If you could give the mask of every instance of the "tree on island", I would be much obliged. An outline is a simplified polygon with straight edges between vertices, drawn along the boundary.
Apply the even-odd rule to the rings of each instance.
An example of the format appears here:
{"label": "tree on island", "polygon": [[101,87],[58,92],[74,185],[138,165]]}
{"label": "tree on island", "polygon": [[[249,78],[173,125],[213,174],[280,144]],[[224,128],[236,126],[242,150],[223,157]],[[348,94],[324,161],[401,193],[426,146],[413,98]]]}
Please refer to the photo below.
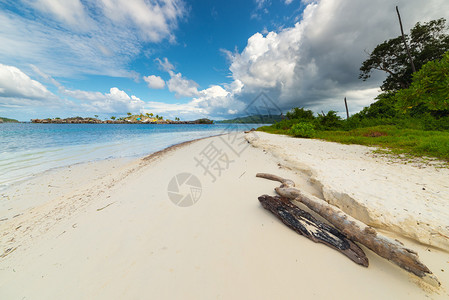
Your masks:
{"label": "tree on island", "polygon": [[111,116],[110,118],[111,120],[115,120],[117,118],[115,116]]}
{"label": "tree on island", "polygon": [[[362,63],[359,78],[365,81],[370,77],[373,70],[381,70],[388,74],[380,88],[384,91],[395,92],[401,89],[408,88],[412,82],[412,70],[404,44],[402,36],[394,38],[377,45],[373,51],[369,54],[369,58]],[[437,20],[433,20],[423,24],[417,23],[410,31],[410,35],[405,35],[406,42],[410,46],[410,50],[416,69],[419,70],[425,64],[430,61],[441,59],[445,52],[449,51],[449,36],[446,32],[446,19],[442,18]]]}
{"label": "tree on island", "polygon": [[131,112],[127,112],[127,114],[129,117],[133,115],[132,114]]}

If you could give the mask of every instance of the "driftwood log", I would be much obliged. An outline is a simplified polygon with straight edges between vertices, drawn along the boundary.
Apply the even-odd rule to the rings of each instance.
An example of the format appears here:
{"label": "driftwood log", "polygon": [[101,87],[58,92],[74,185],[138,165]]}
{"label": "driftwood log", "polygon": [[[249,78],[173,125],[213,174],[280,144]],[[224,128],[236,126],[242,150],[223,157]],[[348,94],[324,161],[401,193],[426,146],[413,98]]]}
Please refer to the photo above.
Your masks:
{"label": "driftwood log", "polygon": [[339,231],[335,228],[316,219],[309,213],[301,209],[297,206],[291,203],[287,198],[278,196],[274,197],[263,195],[258,198],[264,208],[268,210],[278,217],[283,223],[301,235],[317,243],[322,243],[340,252],[356,263],[365,267],[368,267],[369,262],[364,252],[360,247],[350,240],[349,240]]}
{"label": "driftwood log", "polygon": [[263,173],[257,173],[257,177],[268,179],[282,183],[280,187],[275,188],[276,192],[281,196],[300,202],[324,218],[342,232],[348,238],[362,244],[380,256],[389,260],[405,270],[414,274],[433,286],[440,286],[440,283],[435,275],[420,261],[417,253],[412,250],[406,248],[399,242],[381,235],[371,227],[348,215],[338,208],[321,199],[294,188],[295,185],[293,181],[275,175]]}

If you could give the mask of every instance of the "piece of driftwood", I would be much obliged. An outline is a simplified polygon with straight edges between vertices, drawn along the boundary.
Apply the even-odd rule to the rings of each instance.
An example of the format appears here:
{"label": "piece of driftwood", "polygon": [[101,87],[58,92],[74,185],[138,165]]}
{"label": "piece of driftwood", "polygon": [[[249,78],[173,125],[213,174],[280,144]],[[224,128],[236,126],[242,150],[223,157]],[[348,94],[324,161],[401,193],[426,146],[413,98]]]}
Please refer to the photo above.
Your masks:
{"label": "piece of driftwood", "polygon": [[368,267],[369,263],[364,251],[357,245],[353,242],[345,237],[342,233],[333,227],[316,219],[309,213],[301,209],[297,206],[291,203],[287,198],[278,196],[274,197],[263,195],[258,198],[263,207],[271,212],[281,220],[286,225],[301,235],[317,243],[322,243],[340,252],[356,263],[365,267]]}
{"label": "piece of driftwood", "polygon": [[433,286],[440,286],[440,283],[436,277],[420,260],[416,252],[405,247],[399,242],[381,235],[371,227],[348,215],[338,208],[321,199],[294,188],[295,185],[293,181],[275,175],[263,173],[257,173],[257,177],[263,178],[280,182],[283,184],[275,189],[278,194],[291,200],[299,201],[328,221],[343,233],[348,238],[362,244],[380,256],[389,260],[405,270],[414,274]]}

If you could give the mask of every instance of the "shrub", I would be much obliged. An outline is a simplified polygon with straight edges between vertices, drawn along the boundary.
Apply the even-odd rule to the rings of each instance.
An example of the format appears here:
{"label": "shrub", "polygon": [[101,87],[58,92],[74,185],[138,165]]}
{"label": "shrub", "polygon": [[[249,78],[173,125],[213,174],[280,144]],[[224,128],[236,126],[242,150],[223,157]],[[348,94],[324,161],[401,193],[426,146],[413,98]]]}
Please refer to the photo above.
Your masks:
{"label": "shrub", "polygon": [[375,99],[376,101],[363,109],[363,110],[356,114],[362,119],[369,118],[369,119],[380,118],[393,118],[398,115],[398,111],[396,108],[396,99],[394,93],[385,92],[378,95]]}
{"label": "shrub", "polygon": [[284,119],[284,120],[278,122],[272,125],[273,128],[278,129],[286,130],[290,129],[293,125],[298,123],[301,121],[297,119],[291,119],[293,120],[288,119]]}
{"label": "shrub", "polygon": [[316,118],[315,122],[318,130],[336,130],[340,129],[343,125],[344,123],[335,111],[330,110],[326,115],[320,115]]}
{"label": "shrub", "polygon": [[296,137],[310,138],[314,136],[315,134],[315,130],[314,125],[308,122],[302,122],[291,126],[293,127],[289,130],[289,134],[290,134]]}

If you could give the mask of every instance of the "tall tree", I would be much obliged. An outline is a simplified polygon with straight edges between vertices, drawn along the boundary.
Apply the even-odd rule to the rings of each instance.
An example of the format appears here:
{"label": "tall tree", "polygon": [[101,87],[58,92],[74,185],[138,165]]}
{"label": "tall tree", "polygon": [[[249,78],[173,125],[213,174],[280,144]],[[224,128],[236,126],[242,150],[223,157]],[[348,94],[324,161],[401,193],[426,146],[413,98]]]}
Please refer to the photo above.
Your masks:
{"label": "tall tree", "polygon": [[[369,54],[369,58],[362,63],[359,77],[365,81],[370,77],[373,70],[379,70],[387,73],[387,77],[381,86],[382,91],[394,92],[409,87],[412,81],[412,71],[402,36],[391,39],[380,44]],[[446,20],[442,18],[437,20],[433,20],[423,24],[418,22],[411,30],[409,35],[405,35],[406,42],[410,47],[410,52],[417,71],[426,63],[437,59],[441,59],[444,53],[449,50],[449,36],[447,33]]]}
{"label": "tall tree", "polygon": [[449,52],[447,52],[442,59],[428,62],[417,72],[413,76],[413,81],[409,88],[400,91],[395,95],[398,102],[398,107],[404,111],[408,111],[415,108],[420,107],[430,111],[437,116],[445,116],[449,115]]}
{"label": "tall tree", "polygon": [[298,119],[313,120],[314,118],[313,112],[310,110],[305,110],[304,108],[300,108],[296,107],[292,109],[286,114],[287,119]]}

